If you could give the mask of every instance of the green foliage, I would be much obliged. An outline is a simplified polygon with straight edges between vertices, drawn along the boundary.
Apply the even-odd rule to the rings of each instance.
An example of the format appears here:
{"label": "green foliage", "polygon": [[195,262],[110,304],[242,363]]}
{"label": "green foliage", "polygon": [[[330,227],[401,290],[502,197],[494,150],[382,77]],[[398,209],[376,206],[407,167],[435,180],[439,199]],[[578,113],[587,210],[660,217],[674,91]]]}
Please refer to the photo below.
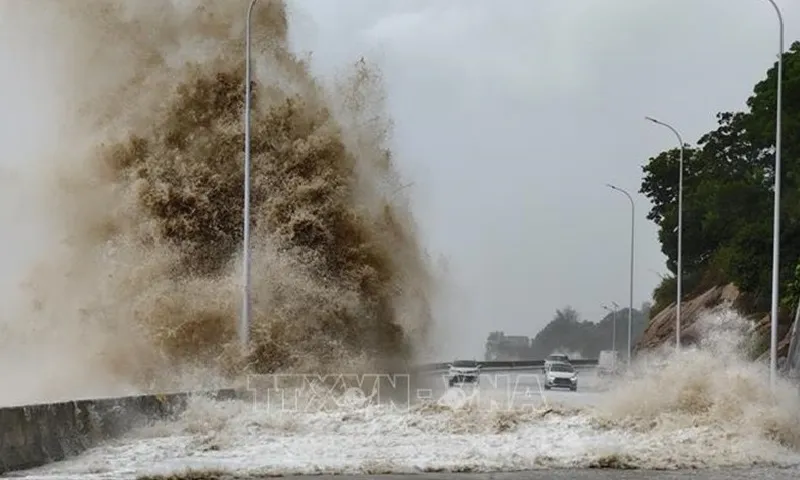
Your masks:
{"label": "green foliage", "polygon": [[662,280],[654,290],[653,295],[654,304],[649,313],[651,319],[676,300],[677,286],[676,278],[673,276],[662,277]]}
{"label": "green foliage", "polygon": [[783,307],[789,310],[791,310],[798,307],[798,302],[800,302],[800,262],[794,267],[794,276],[787,286],[783,298]]}
{"label": "green foliage", "polygon": [[[684,301],[711,288],[728,282],[727,275],[717,265],[716,256],[713,256],[708,268],[704,271],[696,271],[683,274],[682,296]],[[663,278],[659,285],[654,289],[653,296],[655,303],[649,312],[649,318],[653,318],[664,309],[676,302],[677,292],[677,281],[676,277],[671,275]]]}
{"label": "green foliage", "polygon": [[[532,358],[543,358],[557,350],[568,352],[578,352],[585,358],[597,358],[601,350],[610,350],[612,345],[613,322],[611,312],[598,323],[582,320],[577,312],[569,306],[557,311],[552,321],[541,330],[531,341]],[[628,307],[616,312],[616,349],[624,352],[627,348],[628,316]],[[633,308],[632,323],[632,344],[634,345],[641,336],[647,326],[647,316],[638,310]]]}
{"label": "green foliage", "polygon": [[[557,311],[552,321],[547,325],[532,339],[525,337],[509,337],[500,331],[492,332],[488,335],[486,345],[486,360],[523,359],[542,359],[554,352],[560,352],[570,354],[579,354],[584,358],[598,358],[600,351],[612,349],[613,315],[609,314],[598,323],[582,320],[577,311],[568,306]],[[620,351],[627,351],[628,316],[628,309],[624,308],[616,312],[616,348]],[[642,310],[632,309],[632,346],[636,343],[643,333],[647,324],[647,312],[652,306],[648,303],[643,303]],[[518,343],[521,338],[522,344]]]}
{"label": "green foliage", "polygon": [[[755,87],[744,112],[725,112],[717,115],[718,127],[700,138],[694,147],[686,146],[684,157],[683,266],[684,291],[688,293],[729,281],[734,282],[752,301],[752,307],[760,309],[769,304],[771,285],[772,230],[776,85],[776,64]],[[795,304],[800,296],[800,271],[796,270],[800,253],[800,132],[800,42],[795,42],[784,56],[784,72],[781,225],[781,281],[784,305]],[[646,166],[640,192],[649,198],[653,205],[647,216],[659,226],[659,238],[670,272],[676,273],[677,240],[678,149],[671,149],[651,158]],[[673,279],[662,282],[654,293],[655,304],[651,316],[674,301],[675,288]]]}

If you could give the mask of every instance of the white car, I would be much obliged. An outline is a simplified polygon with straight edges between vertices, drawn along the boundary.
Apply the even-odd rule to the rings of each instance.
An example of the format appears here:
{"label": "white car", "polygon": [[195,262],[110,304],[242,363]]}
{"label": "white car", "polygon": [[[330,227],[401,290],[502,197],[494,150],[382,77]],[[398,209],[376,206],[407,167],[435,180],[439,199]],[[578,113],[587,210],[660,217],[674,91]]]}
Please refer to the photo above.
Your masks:
{"label": "white car", "polygon": [[544,386],[545,390],[549,390],[553,388],[568,388],[572,391],[577,391],[578,385],[578,373],[572,365],[565,363],[552,363],[547,368],[545,374],[545,381]]}
{"label": "white car", "polygon": [[551,354],[545,359],[543,367],[543,373],[545,373],[550,366],[555,363],[560,363],[571,364],[568,356],[564,354]]}
{"label": "white car", "polygon": [[449,387],[456,384],[470,383],[479,384],[480,371],[481,365],[475,361],[463,360],[458,360],[449,365],[448,380]]}

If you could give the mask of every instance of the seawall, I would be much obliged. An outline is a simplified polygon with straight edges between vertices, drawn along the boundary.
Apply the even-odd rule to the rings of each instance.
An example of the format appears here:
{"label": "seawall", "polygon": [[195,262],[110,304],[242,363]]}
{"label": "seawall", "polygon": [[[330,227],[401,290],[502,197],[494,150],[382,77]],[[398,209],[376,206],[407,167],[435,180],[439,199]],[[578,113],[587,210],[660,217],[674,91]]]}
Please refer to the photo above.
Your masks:
{"label": "seawall", "polygon": [[172,418],[184,410],[190,397],[198,395],[210,396],[222,400],[242,397],[236,390],[229,389],[206,392],[180,393],[157,395],[147,395],[91,400],[72,401],[57,403],[0,408],[0,475],[7,472],[32,468],[59,461],[78,454],[102,441],[123,434],[129,429],[156,420],[164,420]]}

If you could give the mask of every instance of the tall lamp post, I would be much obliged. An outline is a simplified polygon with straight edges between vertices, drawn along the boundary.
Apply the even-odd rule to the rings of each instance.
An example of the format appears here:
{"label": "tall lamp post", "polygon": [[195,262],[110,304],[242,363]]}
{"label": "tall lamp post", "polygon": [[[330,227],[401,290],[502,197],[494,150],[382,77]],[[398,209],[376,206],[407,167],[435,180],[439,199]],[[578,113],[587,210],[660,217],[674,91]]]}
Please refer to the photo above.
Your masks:
{"label": "tall lamp post", "polygon": [[244,175],[243,240],[243,295],[241,316],[238,331],[241,344],[245,346],[249,343],[250,323],[251,269],[250,234],[251,147],[251,69],[251,22],[253,10],[258,0],[251,0],[247,12],[246,22],[245,57],[245,81],[244,126],[245,131],[244,140]]}
{"label": "tall lamp post", "polygon": [[678,233],[676,280],[677,285],[676,302],[676,349],[680,349],[680,343],[682,288],[682,237],[683,225],[682,216],[683,210],[682,206],[683,190],[684,150],[684,143],[681,136],[677,130],[670,125],[650,117],[644,117],[649,121],[667,128],[673,132],[678,140],[680,150],[679,163],[678,209]]}
{"label": "tall lamp post", "polygon": [[777,376],[778,312],[779,286],[779,251],[781,172],[781,128],[782,106],[782,84],[784,37],[784,23],[782,14],[780,9],[774,0],[768,0],[773,7],[777,15],[779,24],[779,46],[778,55],[777,88],[776,122],[775,145],[774,190],[773,239],[772,278],[771,315],[770,362],[770,382],[773,389]]}
{"label": "tall lamp post", "polygon": [[624,194],[630,202],[631,206],[631,226],[630,259],[630,274],[629,297],[628,326],[628,365],[631,365],[632,349],[632,316],[633,306],[634,264],[634,234],[635,208],[633,200],[630,194],[625,190],[619,187],[609,184],[605,184],[610,188]]}

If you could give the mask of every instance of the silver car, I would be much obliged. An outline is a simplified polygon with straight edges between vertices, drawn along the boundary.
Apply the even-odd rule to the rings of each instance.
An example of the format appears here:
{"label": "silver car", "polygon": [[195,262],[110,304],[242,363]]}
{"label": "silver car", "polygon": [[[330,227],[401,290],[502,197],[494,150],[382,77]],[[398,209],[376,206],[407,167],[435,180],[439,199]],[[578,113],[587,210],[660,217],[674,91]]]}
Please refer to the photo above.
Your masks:
{"label": "silver car", "polygon": [[457,384],[471,383],[475,384],[479,384],[480,371],[481,365],[477,362],[473,360],[458,360],[449,365],[448,379],[448,383],[451,387]]}
{"label": "silver car", "polygon": [[542,371],[546,373],[547,369],[553,364],[557,363],[570,364],[569,357],[565,354],[551,354],[545,359]]}

